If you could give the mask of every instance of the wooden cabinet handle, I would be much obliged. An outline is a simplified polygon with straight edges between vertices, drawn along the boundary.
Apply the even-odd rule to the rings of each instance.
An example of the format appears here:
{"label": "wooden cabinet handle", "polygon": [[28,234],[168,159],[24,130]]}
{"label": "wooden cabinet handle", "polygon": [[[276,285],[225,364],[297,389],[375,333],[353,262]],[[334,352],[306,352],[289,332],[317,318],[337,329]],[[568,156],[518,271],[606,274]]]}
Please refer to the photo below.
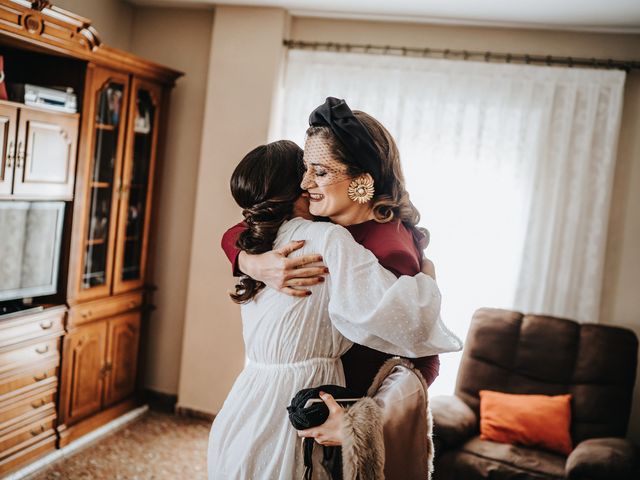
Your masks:
{"label": "wooden cabinet handle", "polygon": [[20,169],[24,160],[24,156],[25,154],[24,150],[22,146],[22,142],[20,140],[18,143],[16,161],[16,166],[15,164],[16,169]]}
{"label": "wooden cabinet handle", "polygon": [[44,425],[40,425],[39,429],[33,430],[30,431],[30,432],[32,436],[36,436],[44,432],[45,430],[45,429]]}
{"label": "wooden cabinet handle", "polygon": [[113,364],[109,361],[108,361],[104,363],[100,370],[100,374],[103,378],[104,377],[112,370],[113,366]]}
{"label": "wooden cabinet handle", "polygon": [[44,322],[44,321],[39,323],[39,326],[43,329],[45,330],[51,328],[53,324],[53,323],[50,319],[48,322]]}
{"label": "wooden cabinet handle", "polygon": [[7,160],[6,167],[7,169],[11,169],[13,165],[13,163],[15,159],[15,155],[14,142],[10,141],[8,146],[7,153]]}
{"label": "wooden cabinet handle", "polygon": [[34,350],[39,354],[43,354],[49,351],[49,345],[45,345],[44,347],[38,347]]}
{"label": "wooden cabinet handle", "polygon": [[129,302],[129,308],[133,309],[134,308],[138,306],[138,305],[137,301],[133,300]]}
{"label": "wooden cabinet handle", "polygon": [[92,316],[92,312],[91,310],[87,310],[81,314],[82,318],[90,318]]}
{"label": "wooden cabinet handle", "polygon": [[46,403],[45,399],[41,399],[40,402],[32,402],[31,404],[32,408],[36,409],[37,408],[44,406]]}
{"label": "wooden cabinet handle", "polygon": [[36,381],[40,381],[46,379],[48,375],[47,372],[43,372],[41,376],[36,375],[32,378]]}

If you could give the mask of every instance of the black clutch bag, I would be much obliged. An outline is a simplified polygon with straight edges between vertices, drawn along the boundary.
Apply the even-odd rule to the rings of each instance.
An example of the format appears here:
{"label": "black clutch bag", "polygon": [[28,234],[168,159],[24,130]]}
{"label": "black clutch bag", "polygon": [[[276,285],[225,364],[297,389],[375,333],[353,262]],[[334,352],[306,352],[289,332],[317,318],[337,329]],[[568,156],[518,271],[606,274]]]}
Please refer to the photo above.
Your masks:
{"label": "black clutch bag", "polygon": [[[310,400],[319,399],[319,392],[324,392],[330,394],[340,403],[337,399],[344,398],[353,399],[359,397],[358,393],[347,388],[336,385],[324,385],[317,387],[300,390],[293,398],[287,408],[290,422],[296,430],[303,430],[323,424],[329,416],[329,410],[325,403],[321,401],[306,405]],[[334,480],[342,480],[342,463],[340,447],[331,447],[323,446],[323,466]],[[303,443],[305,472],[304,476],[305,480],[311,480],[313,469],[312,456],[315,440],[306,437]]]}

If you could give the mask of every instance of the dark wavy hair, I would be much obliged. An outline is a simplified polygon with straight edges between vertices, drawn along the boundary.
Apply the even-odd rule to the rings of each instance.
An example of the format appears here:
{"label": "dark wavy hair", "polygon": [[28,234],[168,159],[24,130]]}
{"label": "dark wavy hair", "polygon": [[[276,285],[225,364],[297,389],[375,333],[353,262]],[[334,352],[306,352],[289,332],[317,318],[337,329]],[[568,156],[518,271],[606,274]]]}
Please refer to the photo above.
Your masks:
{"label": "dark wavy hair", "polygon": [[[248,228],[241,233],[236,244],[239,249],[251,254],[264,253],[272,249],[279,228],[285,220],[291,218],[295,202],[303,192],[300,186],[303,170],[303,151],[296,143],[286,140],[280,140],[255,148],[242,159],[231,176],[230,185],[232,195],[236,202],[243,210],[244,220]],[[242,276],[235,287],[235,291],[229,294],[235,303],[245,303],[251,300],[266,284],[247,276]]]}

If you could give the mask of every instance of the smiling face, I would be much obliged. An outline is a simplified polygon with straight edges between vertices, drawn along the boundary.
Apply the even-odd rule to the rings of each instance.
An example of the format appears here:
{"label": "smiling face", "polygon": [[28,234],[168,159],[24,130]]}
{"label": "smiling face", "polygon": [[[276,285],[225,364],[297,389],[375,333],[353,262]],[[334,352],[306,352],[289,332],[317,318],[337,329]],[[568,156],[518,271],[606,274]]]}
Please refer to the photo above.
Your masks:
{"label": "smiling face", "polygon": [[308,137],[305,143],[304,156],[305,173],[301,183],[301,188],[308,191],[310,201],[309,210],[312,215],[332,218],[342,216],[357,206],[348,198],[348,187],[354,177],[348,173],[348,167],[338,160],[331,151],[327,141],[320,136],[320,135]]}

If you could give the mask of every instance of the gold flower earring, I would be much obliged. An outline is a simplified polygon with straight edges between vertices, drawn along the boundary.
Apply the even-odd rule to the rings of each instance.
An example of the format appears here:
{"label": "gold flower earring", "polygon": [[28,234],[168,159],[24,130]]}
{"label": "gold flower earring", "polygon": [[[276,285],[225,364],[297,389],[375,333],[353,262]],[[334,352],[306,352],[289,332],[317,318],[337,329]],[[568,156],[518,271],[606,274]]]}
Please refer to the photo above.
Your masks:
{"label": "gold flower earring", "polygon": [[353,201],[362,204],[369,202],[374,197],[374,183],[370,176],[362,176],[355,179],[349,184],[348,193],[349,198]]}

